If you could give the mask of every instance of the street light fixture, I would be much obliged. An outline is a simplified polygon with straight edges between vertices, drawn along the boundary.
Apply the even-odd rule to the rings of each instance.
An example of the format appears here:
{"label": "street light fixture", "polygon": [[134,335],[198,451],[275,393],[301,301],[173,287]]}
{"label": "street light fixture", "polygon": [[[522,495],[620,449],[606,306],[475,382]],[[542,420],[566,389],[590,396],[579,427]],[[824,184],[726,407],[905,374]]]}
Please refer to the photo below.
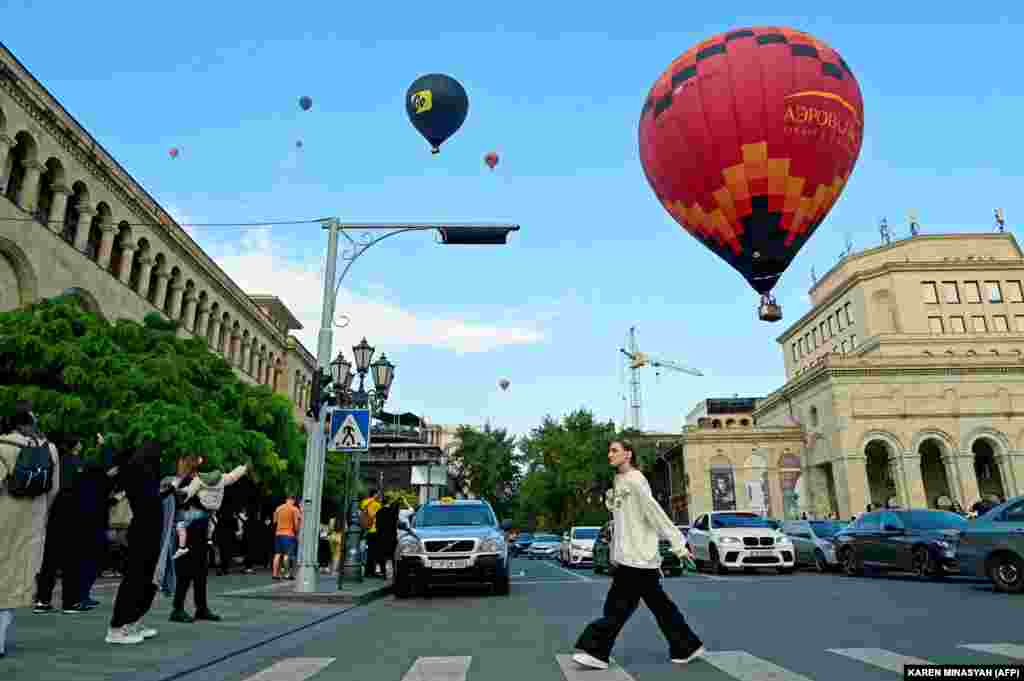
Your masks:
{"label": "street light fixture", "polygon": [[[329,357],[332,349],[336,302],[341,285],[355,261],[372,246],[397,234],[418,231],[438,231],[444,245],[505,245],[510,233],[520,229],[519,225],[488,223],[343,223],[335,218],[325,218],[320,221],[329,234],[320,332],[318,336],[316,386],[307,425],[308,436],[304,470],[303,503],[308,521],[302,527],[300,540],[301,554],[296,592],[311,593],[316,591],[319,575],[317,555],[319,521],[327,446],[328,412],[322,408],[320,386],[330,372],[338,400],[379,411],[387,398],[394,375],[394,366],[383,357],[373,366],[375,390],[369,393],[363,389],[365,374],[370,366],[373,350],[364,339],[353,351],[360,382],[358,391],[351,392],[352,366],[341,355],[332,363]],[[344,256],[347,263],[337,278],[338,235],[344,236],[353,247]],[[349,231],[384,231],[383,235],[358,243],[349,235]],[[356,503],[353,515],[358,528],[358,508]]]}

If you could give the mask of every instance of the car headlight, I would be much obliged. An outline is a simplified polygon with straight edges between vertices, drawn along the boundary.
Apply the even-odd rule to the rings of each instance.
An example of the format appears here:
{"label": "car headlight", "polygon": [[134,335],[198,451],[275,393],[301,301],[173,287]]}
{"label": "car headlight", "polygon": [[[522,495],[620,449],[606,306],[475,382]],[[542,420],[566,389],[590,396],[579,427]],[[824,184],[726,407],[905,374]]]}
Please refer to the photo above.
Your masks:
{"label": "car headlight", "polygon": [[587,546],[586,545],[578,544],[574,544],[576,543],[572,544],[572,548],[577,551],[583,551],[587,550]]}
{"label": "car headlight", "polygon": [[726,544],[738,544],[742,542],[739,538],[728,536],[724,536],[720,538],[721,543]]}
{"label": "car headlight", "polygon": [[500,552],[504,547],[504,540],[500,537],[487,537],[481,541],[479,550],[483,552]]}
{"label": "car headlight", "polygon": [[781,535],[776,538],[776,545],[783,546],[788,546],[792,544],[791,539],[785,535]]}
{"label": "car headlight", "polygon": [[406,555],[415,555],[423,553],[422,545],[418,539],[408,536],[400,539],[398,546],[398,552],[399,556]]}
{"label": "car headlight", "polygon": [[945,550],[949,550],[953,547],[951,543],[944,540],[935,540],[933,543],[938,547]]}

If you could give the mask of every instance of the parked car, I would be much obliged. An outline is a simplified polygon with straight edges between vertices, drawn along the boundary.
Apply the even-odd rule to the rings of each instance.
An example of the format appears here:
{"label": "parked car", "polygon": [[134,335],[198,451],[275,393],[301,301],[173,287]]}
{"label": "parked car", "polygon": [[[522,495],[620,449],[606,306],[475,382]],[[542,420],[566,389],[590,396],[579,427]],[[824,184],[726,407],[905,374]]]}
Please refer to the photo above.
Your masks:
{"label": "parked car", "polygon": [[780,573],[789,574],[795,569],[795,550],[789,538],[771,525],[767,519],[755,513],[736,511],[717,511],[700,515],[689,530],[688,544],[698,568],[707,565],[715,572],[723,574],[731,569],[776,568]]}
{"label": "parked car", "polygon": [[[602,527],[594,544],[593,553],[593,571],[598,574],[604,573],[614,575],[615,568],[610,559],[611,544],[613,537],[613,525],[610,521]],[[662,560],[661,568],[664,574],[679,576],[684,572],[680,559],[671,550],[671,542],[661,539],[659,543],[659,550]],[[683,533],[685,539],[688,526],[677,526]]]}
{"label": "parked car", "polygon": [[820,572],[825,572],[839,566],[836,550],[835,537],[848,524],[839,521],[829,520],[798,520],[782,522],[782,530],[790,539],[794,546],[796,554],[796,565],[812,565]]}
{"label": "parked car", "polygon": [[1018,496],[994,508],[984,515],[971,522],[960,535],[956,551],[962,574],[987,577],[992,581],[996,590],[1005,593],[1024,593],[1024,496]]}
{"label": "parked car", "polygon": [[561,539],[558,535],[552,534],[536,534],[526,554],[529,559],[547,559],[552,560],[557,558],[561,543]]}
{"label": "parked car", "polygon": [[587,564],[593,564],[593,548],[601,527],[591,526],[575,526],[570,529],[560,546],[560,562],[567,567],[576,567]]}
{"label": "parked car", "polygon": [[960,533],[968,527],[968,520],[956,513],[929,509],[887,510],[865,513],[836,535],[836,550],[838,559],[847,575],[854,576],[863,574],[866,569],[874,571],[910,571],[922,578],[939,578],[959,572],[956,554],[956,546]]}
{"label": "parked car", "polygon": [[514,556],[519,556],[525,553],[533,541],[533,533],[520,533],[516,539],[511,543],[510,548],[511,554]]}
{"label": "parked car", "polygon": [[511,527],[511,521],[499,522],[490,504],[483,500],[435,500],[424,504],[411,518],[411,523],[401,522],[399,528],[402,532],[394,558],[394,592],[397,598],[408,598],[415,590],[424,591],[433,583],[479,583],[490,584],[497,595],[508,595],[510,591],[510,578],[508,548],[503,532]]}

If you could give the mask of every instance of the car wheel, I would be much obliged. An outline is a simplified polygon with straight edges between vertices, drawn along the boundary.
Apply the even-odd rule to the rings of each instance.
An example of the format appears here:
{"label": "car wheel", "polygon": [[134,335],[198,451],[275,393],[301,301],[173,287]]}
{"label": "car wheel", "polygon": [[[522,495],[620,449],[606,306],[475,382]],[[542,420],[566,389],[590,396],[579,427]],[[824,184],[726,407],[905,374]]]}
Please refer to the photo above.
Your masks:
{"label": "car wheel", "polygon": [[780,567],[776,569],[779,575],[789,575],[794,573],[795,569],[794,567]]}
{"label": "car wheel", "polygon": [[1024,593],[1024,560],[1013,554],[1000,554],[990,560],[988,573],[997,591],[1005,593]]}
{"label": "car wheel", "polygon": [[717,548],[713,545],[711,545],[709,550],[710,554],[712,572],[719,575],[727,574],[727,570],[720,562]]}
{"label": "car wheel", "polygon": [[816,549],[814,555],[815,562],[815,566],[816,570],[820,573],[824,573],[828,571],[828,564],[824,554],[820,549]]}
{"label": "car wheel", "polygon": [[406,579],[399,579],[396,574],[396,579],[394,580],[393,591],[394,594],[397,599],[408,599],[412,594],[411,583]]}
{"label": "car wheel", "polygon": [[863,568],[854,551],[852,548],[847,548],[842,552],[840,559],[844,571],[847,576],[859,576],[863,574]]}
{"label": "car wheel", "polygon": [[507,573],[501,577],[493,584],[493,590],[496,595],[501,595],[506,596],[510,594],[510,575]]}
{"label": "car wheel", "polygon": [[912,556],[912,571],[919,579],[928,579],[932,577],[935,571],[931,557],[925,547],[918,547],[914,549]]}

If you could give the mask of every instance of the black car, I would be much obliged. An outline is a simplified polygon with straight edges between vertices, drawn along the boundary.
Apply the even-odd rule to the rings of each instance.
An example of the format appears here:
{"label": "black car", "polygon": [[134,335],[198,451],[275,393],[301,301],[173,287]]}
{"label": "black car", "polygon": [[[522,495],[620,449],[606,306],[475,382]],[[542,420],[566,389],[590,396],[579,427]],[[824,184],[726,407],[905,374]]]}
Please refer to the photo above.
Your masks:
{"label": "black car", "polygon": [[511,555],[516,556],[523,555],[533,542],[533,533],[520,533],[516,539],[510,544],[510,549]]}
{"label": "black car", "polygon": [[865,568],[876,571],[903,571],[912,572],[922,578],[938,578],[960,572],[955,553],[960,533],[968,527],[968,521],[960,515],[950,512],[926,509],[882,510],[864,514],[836,535],[835,542],[838,561],[847,575],[855,576],[863,573]]}

